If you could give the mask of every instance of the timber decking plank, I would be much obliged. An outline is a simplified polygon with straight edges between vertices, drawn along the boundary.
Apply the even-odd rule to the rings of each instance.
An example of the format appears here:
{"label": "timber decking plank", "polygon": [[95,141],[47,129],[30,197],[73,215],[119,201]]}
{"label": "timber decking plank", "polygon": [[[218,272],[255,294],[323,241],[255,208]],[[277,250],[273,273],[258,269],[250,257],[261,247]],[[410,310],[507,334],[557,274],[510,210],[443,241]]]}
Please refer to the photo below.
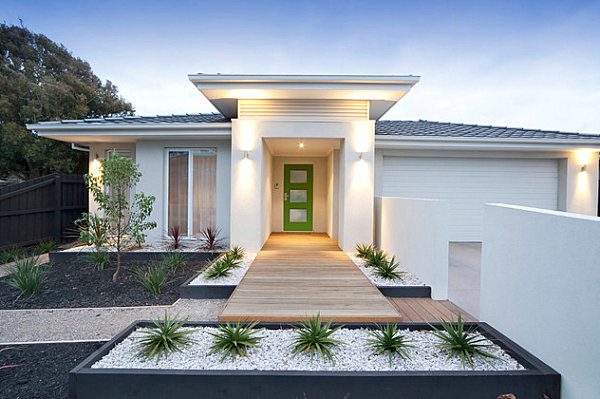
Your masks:
{"label": "timber decking plank", "polygon": [[297,321],[311,317],[320,312],[323,319],[333,319],[340,322],[398,322],[404,320],[396,309],[338,247],[336,241],[323,234],[273,234],[256,257],[252,265],[227,302],[218,319],[224,321]]}

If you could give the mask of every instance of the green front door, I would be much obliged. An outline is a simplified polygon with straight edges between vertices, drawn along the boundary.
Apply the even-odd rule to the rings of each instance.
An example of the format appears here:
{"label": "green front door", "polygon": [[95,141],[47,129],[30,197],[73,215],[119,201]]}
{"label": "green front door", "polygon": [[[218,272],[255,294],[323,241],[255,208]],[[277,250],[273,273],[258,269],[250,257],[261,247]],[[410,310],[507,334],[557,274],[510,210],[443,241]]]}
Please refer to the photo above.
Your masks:
{"label": "green front door", "polygon": [[313,165],[284,165],[284,231],[312,231],[313,207]]}

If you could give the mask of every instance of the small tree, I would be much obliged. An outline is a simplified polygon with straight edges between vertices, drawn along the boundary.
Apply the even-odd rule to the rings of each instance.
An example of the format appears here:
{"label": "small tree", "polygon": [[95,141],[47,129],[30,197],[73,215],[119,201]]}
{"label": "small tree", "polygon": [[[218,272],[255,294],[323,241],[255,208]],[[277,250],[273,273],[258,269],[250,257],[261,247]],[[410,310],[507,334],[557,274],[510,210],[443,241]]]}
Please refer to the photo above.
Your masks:
{"label": "small tree", "polygon": [[113,281],[116,281],[121,268],[121,251],[133,243],[140,245],[145,241],[146,236],[145,231],[157,227],[156,222],[145,221],[151,212],[155,197],[146,195],[142,193],[136,193],[131,203],[129,197],[129,191],[139,182],[141,175],[136,164],[128,157],[123,156],[115,151],[110,151],[108,157],[100,160],[101,168],[98,174],[88,174],[84,175],[85,180],[94,199],[97,204],[100,215],[106,222],[110,245],[116,248],[117,254],[117,268],[113,276]]}

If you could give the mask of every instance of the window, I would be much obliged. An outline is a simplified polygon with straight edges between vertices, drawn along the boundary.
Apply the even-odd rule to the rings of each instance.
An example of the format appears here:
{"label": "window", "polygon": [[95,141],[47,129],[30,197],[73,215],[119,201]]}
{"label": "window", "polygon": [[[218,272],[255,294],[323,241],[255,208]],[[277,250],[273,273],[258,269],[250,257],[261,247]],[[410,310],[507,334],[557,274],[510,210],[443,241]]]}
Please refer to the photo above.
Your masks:
{"label": "window", "polygon": [[178,226],[183,235],[194,237],[199,237],[202,230],[207,227],[215,226],[216,210],[216,149],[173,149],[168,151],[168,228]]}

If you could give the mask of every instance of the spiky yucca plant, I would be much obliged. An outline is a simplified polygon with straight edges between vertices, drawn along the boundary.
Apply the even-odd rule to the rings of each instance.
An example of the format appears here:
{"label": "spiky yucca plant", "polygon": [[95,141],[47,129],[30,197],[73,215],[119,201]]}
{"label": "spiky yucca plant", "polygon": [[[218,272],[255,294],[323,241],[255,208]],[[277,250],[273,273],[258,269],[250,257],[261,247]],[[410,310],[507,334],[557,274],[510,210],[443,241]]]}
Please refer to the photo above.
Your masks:
{"label": "spiky yucca plant", "polygon": [[233,246],[229,251],[228,253],[232,256],[234,260],[240,260],[244,257],[245,253],[245,251],[242,247],[238,246]]}
{"label": "spiky yucca plant", "polygon": [[397,271],[398,266],[399,268],[399,263],[395,260],[395,256],[389,260],[385,260],[378,264],[374,266],[375,273],[380,276],[387,279],[393,280],[400,279],[405,272]]}
{"label": "spiky yucca plant", "polygon": [[448,359],[454,356],[459,356],[464,369],[466,361],[472,369],[474,366],[473,358],[477,356],[499,360],[503,360],[498,357],[486,351],[494,346],[486,343],[487,339],[480,335],[476,334],[476,327],[474,326],[466,330],[460,313],[459,312],[457,324],[440,319],[442,330],[430,325],[434,331],[431,333],[443,341],[437,344],[438,347],[449,351]]}
{"label": "spiky yucca plant", "polygon": [[149,360],[156,357],[158,362],[163,355],[166,359],[172,352],[181,352],[189,345],[198,342],[188,336],[194,332],[194,330],[180,330],[189,319],[189,317],[182,320],[178,320],[179,314],[172,318],[165,312],[163,320],[153,320],[154,328],[140,331],[145,336],[140,339],[138,345],[138,351],[134,357]]}
{"label": "spiky yucca plant", "polygon": [[233,360],[236,356],[247,356],[247,350],[251,347],[257,347],[262,337],[255,335],[263,329],[254,329],[256,322],[250,324],[238,322],[234,324],[219,325],[219,333],[210,333],[215,339],[211,347],[211,353],[222,353],[221,362],[230,354]]}
{"label": "spiky yucca plant", "polygon": [[416,347],[407,343],[415,341],[407,340],[403,334],[399,333],[397,324],[388,324],[385,326],[378,326],[378,330],[366,331],[372,338],[366,340],[367,344],[372,348],[375,353],[380,354],[387,353],[388,355],[390,367],[392,364],[392,358],[393,354],[398,354],[403,359],[410,359],[410,357],[406,351],[409,348],[414,348]]}
{"label": "spiky yucca plant", "polygon": [[305,321],[299,325],[294,327],[297,333],[290,347],[294,357],[301,352],[310,353],[311,362],[315,353],[319,354],[323,360],[328,360],[335,364],[334,356],[332,349],[340,345],[345,345],[345,342],[331,338],[332,334],[343,327],[342,325],[331,329],[332,319],[322,324],[320,312],[315,317]]}
{"label": "spiky yucca plant", "polygon": [[214,252],[218,250],[223,248],[222,241],[220,234],[221,230],[219,228],[212,226],[208,226],[201,231],[200,234],[204,241],[203,245],[201,247],[207,251]]}
{"label": "spiky yucca plant", "polygon": [[375,249],[372,253],[367,256],[365,266],[368,267],[376,267],[381,265],[387,262],[387,255],[383,252],[385,251]]}
{"label": "spiky yucca plant", "polygon": [[373,244],[357,244],[355,248],[357,257],[364,259],[368,259],[374,252],[374,248]]}
{"label": "spiky yucca plant", "polygon": [[182,239],[182,233],[180,227],[181,226],[175,225],[177,226],[173,226],[169,227],[168,231],[168,235],[171,240],[170,244],[170,248],[173,249],[180,249],[182,246],[181,237]]}

